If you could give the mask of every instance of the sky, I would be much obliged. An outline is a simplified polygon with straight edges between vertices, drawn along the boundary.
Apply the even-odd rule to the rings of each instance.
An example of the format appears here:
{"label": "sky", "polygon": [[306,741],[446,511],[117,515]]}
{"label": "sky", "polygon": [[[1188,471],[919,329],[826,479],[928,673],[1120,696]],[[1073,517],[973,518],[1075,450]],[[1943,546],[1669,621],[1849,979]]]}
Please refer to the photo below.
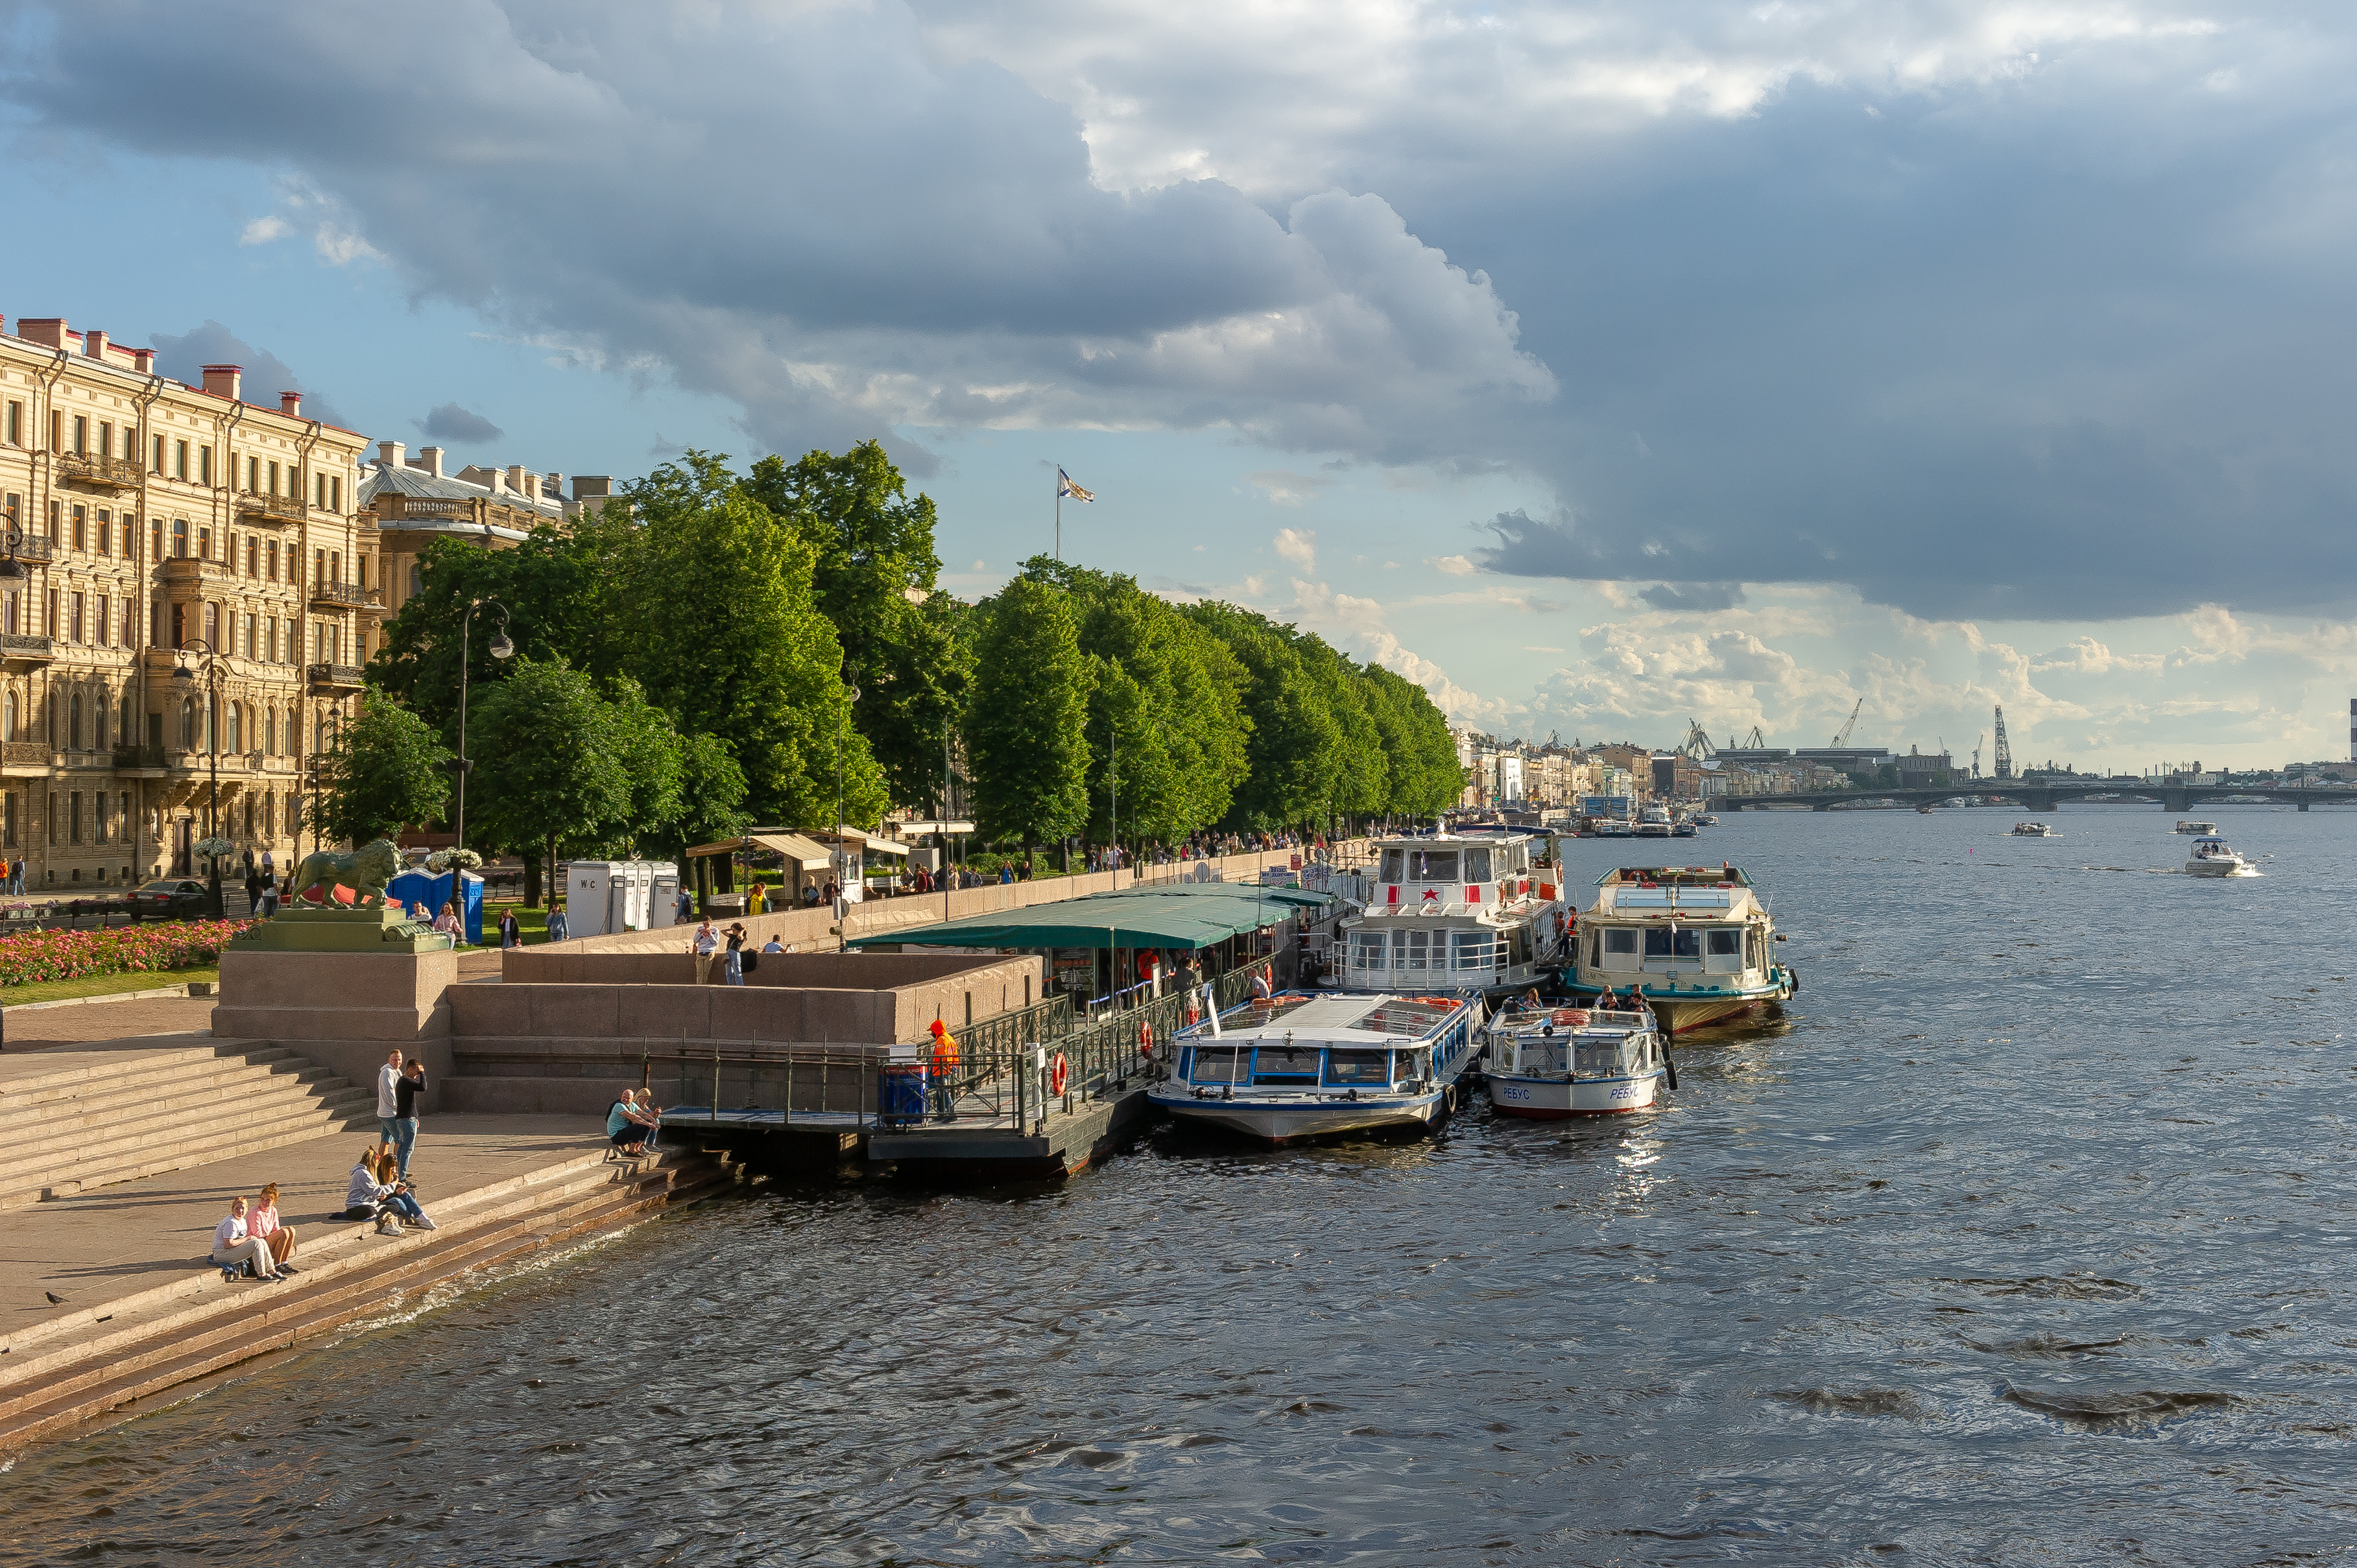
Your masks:
{"label": "sky", "polygon": [[877,438],[939,506],[945,586],[975,597],[1055,542],[1058,466],[1098,496],[1062,506],[1063,553],[1168,594],[1248,604],[1420,682],[1454,717],[1499,735],[1674,744],[1697,722],[1718,742],[1825,745],[1857,707],[1855,742],[1969,756],[2002,703],[2017,759],[2137,769],[2342,757],[2357,682],[2356,320],[2357,14],[2341,5],[2147,0],[1674,0],[984,5],[975,0],[413,0],[405,5],[0,2],[0,179],[20,237],[0,307],[156,345],[167,374],[224,360],[371,438],[445,446],[452,460],[632,478],[693,446],[751,458]]}

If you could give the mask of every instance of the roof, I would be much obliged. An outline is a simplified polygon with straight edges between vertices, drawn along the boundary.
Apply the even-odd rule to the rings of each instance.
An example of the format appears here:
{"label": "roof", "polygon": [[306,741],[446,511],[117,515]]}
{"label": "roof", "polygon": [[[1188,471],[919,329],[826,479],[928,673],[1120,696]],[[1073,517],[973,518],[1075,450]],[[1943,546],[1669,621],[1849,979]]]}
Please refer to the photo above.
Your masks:
{"label": "roof", "polygon": [[1173,883],[1093,895],[852,940],[847,946],[899,945],[985,949],[1202,949],[1329,902],[1329,896],[1293,888],[1223,883]]}
{"label": "roof", "polygon": [[[379,461],[366,465],[367,472],[355,490],[357,502],[363,510],[372,505],[378,496],[388,491],[418,498],[467,500],[488,499],[512,509],[535,512],[553,521],[561,521],[565,515],[563,502],[545,496],[533,499],[516,490],[503,490],[496,495],[486,487],[452,477],[436,477],[425,469]],[[432,521],[404,519],[402,526],[414,529],[432,528]],[[469,522],[456,525],[468,532],[479,532],[479,527]]]}
{"label": "roof", "polygon": [[802,864],[823,864],[832,861],[833,851],[792,832],[759,832],[690,848],[685,853],[691,859],[730,854],[748,849],[759,849],[773,852]]}

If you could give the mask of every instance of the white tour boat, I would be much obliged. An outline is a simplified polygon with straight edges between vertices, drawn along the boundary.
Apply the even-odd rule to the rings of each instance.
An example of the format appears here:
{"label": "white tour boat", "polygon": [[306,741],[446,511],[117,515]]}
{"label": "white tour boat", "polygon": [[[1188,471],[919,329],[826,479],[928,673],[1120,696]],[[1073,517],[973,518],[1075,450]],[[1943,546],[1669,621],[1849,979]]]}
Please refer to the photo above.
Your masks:
{"label": "white tour boat", "polygon": [[2059,836],[2056,830],[2042,822],[2027,821],[2017,822],[2011,830],[2011,836],[2030,837],[2045,837]]}
{"label": "white tour boat", "polygon": [[1289,991],[1231,1009],[1178,1032],[1172,1077],[1148,1087],[1148,1101],[1179,1122],[1225,1130],[1276,1144],[1323,1135],[1436,1123],[1457,1105],[1463,1079],[1478,1057],[1482,1004],[1467,996]]}
{"label": "white tour boat", "polygon": [[1773,959],[1774,925],[1748,875],[1730,865],[1717,866],[1619,867],[1598,879],[1597,902],[1577,917],[1565,984],[1576,994],[1593,997],[1608,990],[1641,994],[1671,1036],[1727,1020],[1790,998],[1798,989],[1793,971]]}
{"label": "white tour boat", "polygon": [[1666,838],[1674,835],[1674,822],[1669,811],[1660,804],[1648,804],[1641,811],[1634,832],[1637,838]]}
{"label": "white tour boat", "polygon": [[1505,1115],[1544,1119],[1640,1111],[1654,1106],[1663,1087],[1675,1088],[1675,1071],[1651,1013],[1525,1006],[1518,1004],[1491,1020],[1483,1053],[1485,1080],[1494,1111]]}
{"label": "white tour boat", "polygon": [[2217,825],[2212,822],[2185,820],[2178,820],[2173,830],[2179,835],[2198,836],[2215,836],[2218,831]]}
{"label": "white tour boat", "polygon": [[1341,951],[1340,989],[1364,991],[1480,988],[1487,993],[1526,989],[1561,961],[1570,907],[1546,837],[1494,832],[1378,840],[1368,907],[1340,923],[1336,941]]}
{"label": "white tour boat", "polygon": [[2192,875],[2220,877],[2258,875],[2256,870],[2246,858],[2231,848],[2223,839],[2212,833],[2195,838],[2185,868],[2186,873]]}

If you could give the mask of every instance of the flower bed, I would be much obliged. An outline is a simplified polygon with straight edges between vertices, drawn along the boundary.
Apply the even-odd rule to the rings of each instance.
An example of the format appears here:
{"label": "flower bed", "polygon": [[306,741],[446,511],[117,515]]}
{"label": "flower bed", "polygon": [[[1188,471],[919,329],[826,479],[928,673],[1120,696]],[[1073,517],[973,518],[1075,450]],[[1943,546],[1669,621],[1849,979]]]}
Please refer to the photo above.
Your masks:
{"label": "flower bed", "polygon": [[127,972],[162,972],[212,964],[230,940],[251,925],[251,921],[209,920],[162,923],[95,931],[42,930],[0,938],[0,984],[35,983]]}

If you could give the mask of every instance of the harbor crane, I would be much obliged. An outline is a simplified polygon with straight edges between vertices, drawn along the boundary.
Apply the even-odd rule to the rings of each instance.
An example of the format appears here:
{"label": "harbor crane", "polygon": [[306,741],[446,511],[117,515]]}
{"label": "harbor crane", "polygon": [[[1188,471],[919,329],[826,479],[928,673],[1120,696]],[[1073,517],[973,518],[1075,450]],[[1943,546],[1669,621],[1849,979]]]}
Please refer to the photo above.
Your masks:
{"label": "harbor crane", "polygon": [[1832,740],[1830,749],[1840,750],[1847,747],[1863,703],[1862,695],[1854,706],[1852,713]]}
{"label": "harbor crane", "polygon": [[1717,748],[1699,724],[1690,718],[1688,733],[1677,749],[1695,762],[1702,763],[1716,756]]}
{"label": "harbor crane", "polygon": [[1975,746],[1972,755],[1972,778],[1978,779],[1982,777],[1980,761],[1986,732],[1978,732],[1976,736]]}
{"label": "harbor crane", "polygon": [[1766,749],[1767,745],[1760,726],[1755,724],[1749,736],[1743,742],[1740,747],[1732,747],[1729,749]]}
{"label": "harbor crane", "polygon": [[2013,776],[2012,758],[2001,703],[1995,708],[1995,722],[1993,775],[1997,779],[2010,779]]}

